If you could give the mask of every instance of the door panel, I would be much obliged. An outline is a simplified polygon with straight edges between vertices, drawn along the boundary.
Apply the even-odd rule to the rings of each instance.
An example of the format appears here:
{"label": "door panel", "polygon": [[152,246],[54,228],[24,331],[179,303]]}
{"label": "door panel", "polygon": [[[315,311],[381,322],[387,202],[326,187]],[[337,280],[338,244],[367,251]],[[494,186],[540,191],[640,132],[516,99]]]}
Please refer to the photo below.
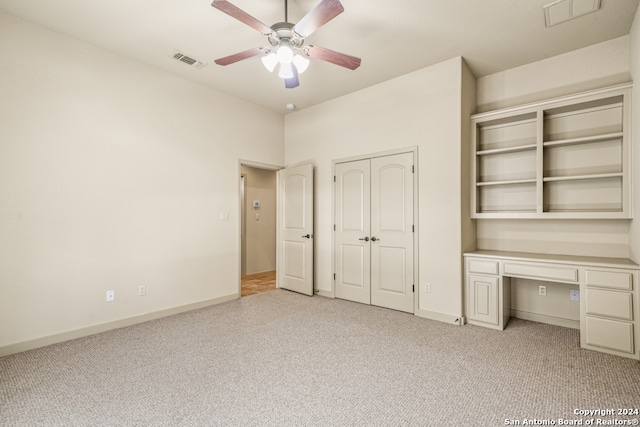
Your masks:
{"label": "door panel", "polygon": [[[370,246],[368,242],[370,230],[370,193],[369,189],[370,179],[370,160],[352,162],[337,164],[335,170],[336,177],[335,190],[335,219],[336,223],[335,244],[335,285],[336,297],[353,301],[370,304]],[[368,241],[362,240],[366,237]]]}
{"label": "door panel", "polygon": [[413,152],[375,158],[371,159],[371,264],[377,272],[371,275],[371,304],[413,313],[414,309],[413,274],[414,269],[413,220]]}
{"label": "door panel", "polygon": [[279,186],[278,196],[279,200],[279,232],[278,251],[279,257],[277,270],[279,287],[308,295],[313,295],[313,165],[303,165],[297,167],[284,169],[278,172]]}

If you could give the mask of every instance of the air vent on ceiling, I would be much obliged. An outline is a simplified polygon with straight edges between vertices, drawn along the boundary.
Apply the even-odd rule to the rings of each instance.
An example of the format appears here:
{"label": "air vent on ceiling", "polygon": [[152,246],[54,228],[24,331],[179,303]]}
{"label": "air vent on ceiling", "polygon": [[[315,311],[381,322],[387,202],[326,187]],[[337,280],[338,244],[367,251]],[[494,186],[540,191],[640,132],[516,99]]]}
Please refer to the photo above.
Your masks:
{"label": "air vent on ceiling", "polygon": [[197,60],[182,53],[183,52],[176,51],[174,55],[173,54],[173,58],[193,67],[198,69],[202,68],[207,65],[207,64]]}
{"label": "air vent on ceiling", "polygon": [[592,12],[599,10],[601,5],[601,0],[558,0],[544,6],[543,7],[545,18],[545,25],[548,27],[567,21]]}

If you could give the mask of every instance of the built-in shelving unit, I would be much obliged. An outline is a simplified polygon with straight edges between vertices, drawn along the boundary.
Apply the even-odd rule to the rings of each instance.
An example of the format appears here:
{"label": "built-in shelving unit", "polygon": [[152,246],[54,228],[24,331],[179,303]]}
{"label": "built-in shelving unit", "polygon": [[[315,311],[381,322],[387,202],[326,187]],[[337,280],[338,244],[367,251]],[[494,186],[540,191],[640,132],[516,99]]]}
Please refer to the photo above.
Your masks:
{"label": "built-in shelving unit", "polygon": [[553,100],[472,116],[473,185],[472,198],[472,218],[631,218],[629,132],[630,85],[622,85]]}

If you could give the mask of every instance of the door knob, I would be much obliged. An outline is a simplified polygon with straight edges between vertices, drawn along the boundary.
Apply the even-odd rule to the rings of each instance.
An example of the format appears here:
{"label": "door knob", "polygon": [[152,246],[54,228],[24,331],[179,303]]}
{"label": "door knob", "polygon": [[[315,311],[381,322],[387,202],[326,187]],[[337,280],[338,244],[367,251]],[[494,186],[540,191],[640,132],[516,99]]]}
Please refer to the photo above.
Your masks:
{"label": "door knob", "polygon": [[312,236],[314,235],[309,234],[307,234],[300,237],[305,238],[309,239],[314,237]]}
{"label": "door knob", "polygon": [[375,237],[376,236],[372,237],[371,236],[371,241],[375,242],[376,241],[380,241],[380,239]]}
{"label": "door knob", "polygon": [[365,238],[360,238],[359,240],[367,242],[369,241],[369,237],[363,237]]}

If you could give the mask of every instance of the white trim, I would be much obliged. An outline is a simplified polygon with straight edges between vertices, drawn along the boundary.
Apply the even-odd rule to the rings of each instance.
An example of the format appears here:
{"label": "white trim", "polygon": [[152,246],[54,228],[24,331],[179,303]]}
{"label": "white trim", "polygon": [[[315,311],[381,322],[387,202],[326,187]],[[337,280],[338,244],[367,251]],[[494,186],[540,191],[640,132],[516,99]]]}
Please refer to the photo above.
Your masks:
{"label": "white trim", "polygon": [[567,319],[558,317],[540,314],[517,310],[511,309],[510,312],[511,317],[541,323],[548,324],[570,328],[580,330],[580,321],[578,320]]}
{"label": "white trim", "polygon": [[46,346],[92,335],[157,319],[169,316],[215,305],[234,300],[239,298],[239,294],[233,294],[198,302],[170,308],[135,316],[73,330],[29,340],[11,344],[0,347],[0,357]]}
{"label": "white trim", "polygon": [[466,316],[456,316],[437,312],[426,310],[421,310],[417,309],[415,315],[420,317],[453,325],[460,326],[464,325],[466,322]]}

